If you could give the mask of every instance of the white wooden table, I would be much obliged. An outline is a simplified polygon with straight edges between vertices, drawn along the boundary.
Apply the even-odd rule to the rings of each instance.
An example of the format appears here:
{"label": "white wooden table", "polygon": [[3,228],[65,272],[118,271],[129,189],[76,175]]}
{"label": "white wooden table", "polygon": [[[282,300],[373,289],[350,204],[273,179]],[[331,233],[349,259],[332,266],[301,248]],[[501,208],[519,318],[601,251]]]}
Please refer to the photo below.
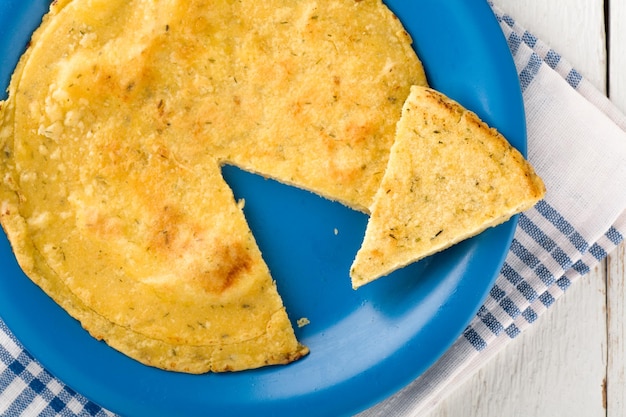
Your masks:
{"label": "white wooden table", "polygon": [[[625,371],[626,344],[625,247],[623,243],[604,263],[579,280],[527,331],[517,338],[488,364],[449,396],[426,417],[511,417],[515,416],[530,417],[621,417],[626,416],[626,394]],[[494,4],[558,52],[601,91],[605,92],[622,111],[626,112],[626,24],[626,0],[493,0]],[[505,364],[516,363],[513,373]]]}

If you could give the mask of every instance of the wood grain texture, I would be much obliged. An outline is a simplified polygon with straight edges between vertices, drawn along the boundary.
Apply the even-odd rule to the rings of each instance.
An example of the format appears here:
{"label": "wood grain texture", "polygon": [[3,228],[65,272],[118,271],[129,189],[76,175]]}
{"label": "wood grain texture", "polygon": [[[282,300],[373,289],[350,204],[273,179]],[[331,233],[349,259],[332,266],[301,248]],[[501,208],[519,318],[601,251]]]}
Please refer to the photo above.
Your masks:
{"label": "wood grain texture", "polygon": [[609,54],[610,60],[609,74],[610,80],[610,90],[609,95],[612,101],[624,112],[626,112],[626,27],[624,24],[626,17],[626,3],[622,0],[610,0],[609,28],[610,28],[609,44],[610,48]]}
{"label": "wood grain texture", "polygon": [[[582,417],[608,416],[615,417],[626,415],[626,391],[624,387],[624,352],[626,348],[624,340],[624,244],[619,250],[588,274],[577,280],[563,296],[532,326],[432,411],[427,417],[469,416],[492,417],[522,416],[527,417],[561,416]],[[611,71],[607,71],[606,37],[603,0],[554,0],[546,3],[533,0],[494,0],[495,5],[558,52],[601,91],[605,91],[609,73],[612,97],[626,110],[626,56],[623,51],[626,44],[626,30],[620,27],[626,16],[626,4],[614,5],[620,0],[612,0],[609,5],[611,12]]]}
{"label": "wood grain texture", "polygon": [[626,352],[626,323],[624,319],[626,315],[626,289],[624,277],[626,276],[626,246],[623,244],[618,247],[617,251],[609,255],[607,273],[607,316],[608,344],[607,359],[606,394],[607,417],[622,417],[626,415],[626,377],[625,373],[626,363],[625,350]]}
{"label": "wood grain texture", "polygon": [[[625,282],[626,272],[626,246],[623,242],[616,251],[609,255],[607,262],[607,284],[608,348],[606,393],[607,417],[622,417],[626,415],[626,319],[626,286]],[[623,23],[626,18],[626,3],[621,0],[610,0],[609,5],[610,12],[608,21],[609,31],[609,96],[613,102],[622,112],[626,112],[626,27]]]}

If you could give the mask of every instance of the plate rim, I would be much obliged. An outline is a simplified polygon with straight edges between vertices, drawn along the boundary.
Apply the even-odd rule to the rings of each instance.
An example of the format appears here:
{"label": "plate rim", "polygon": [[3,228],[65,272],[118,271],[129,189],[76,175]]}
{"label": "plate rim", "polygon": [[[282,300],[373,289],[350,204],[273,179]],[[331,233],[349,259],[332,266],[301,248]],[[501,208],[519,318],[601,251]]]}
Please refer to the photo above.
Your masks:
{"label": "plate rim", "polygon": [[[104,397],[114,398],[117,394],[109,392],[111,387],[106,387],[94,385],[93,381],[83,380],[74,376],[65,375],[63,369],[59,369],[58,364],[51,364],[45,359],[40,362],[49,370],[55,370],[54,375],[65,376],[58,378],[64,381],[74,381],[69,386],[73,389],[98,403],[110,410],[123,414],[126,410],[120,409],[118,404],[109,404],[109,399]],[[413,377],[400,380],[392,387],[388,387],[384,392],[380,392],[375,396],[368,400],[363,400],[357,405],[353,399],[349,407],[343,407],[336,404],[332,406],[332,411],[351,413],[361,411],[379,402],[408,384],[413,379],[423,373],[424,369],[433,364],[431,363],[426,366],[421,366],[420,370],[415,372]],[[508,222],[497,228],[504,237],[500,239],[506,248],[501,251],[498,261],[499,265],[488,281],[488,285],[482,288],[482,294],[479,298],[484,299],[496,278],[513,237],[513,235],[517,221],[517,215]],[[19,337],[25,333],[20,329],[24,324],[14,317],[5,319],[6,313],[0,306],[0,314],[7,325],[20,341],[25,340],[24,346],[31,352],[41,352],[40,348],[33,345],[32,337],[27,336]],[[524,131],[520,135],[524,137],[521,142],[518,141],[515,145],[525,156],[526,152],[525,116],[523,112],[523,104],[521,94],[521,90],[516,97],[511,97],[511,101],[517,101],[516,107],[521,108],[522,113],[517,115],[518,118],[520,115],[523,120]],[[480,0],[479,4],[475,4],[479,9],[483,7],[482,12],[485,17],[486,9],[493,18],[490,24],[498,24],[491,9],[487,3]],[[465,323],[457,323],[457,326],[462,328],[466,326],[479,308],[481,303],[475,306],[473,313],[467,319]],[[436,356],[440,357],[456,339],[454,336],[445,346],[441,346],[440,351]],[[434,87],[446,93],[446,88],[454,88],[452,87],[447,87],[441,83],[434,83]],[[515,68],[509,51],[509,56],[504,58],[508,63],[509,67],[508,71]],[[508,53],[508,48],[503,34],[499,41],[501,51],[504,45]],[[446,5],[451,6],[458,5],[460,0],[447,0]],[[439,2],[436,0],[424,0],[419,4],[427,2]],[[295,405],[289,404],[288,406],[284,406],[283,409],[289,409]],[[273,414],[274,410],[267,409],[268,415]],[[428,62],[424,62],[425,66],[428,72]],[[517,72],[514,70],[515,80],[517,79]],[[86,385],[91,385],[88,389],[82,388]],[[34,357],[46,357],[39,354]],[[94,390],[100,390],[100,393],[94,392]],[[419,49],[419,42],[415,49]],[[484,117],[478,110],[480,117]],[[394,10],[393,4],[389,7]],[[402,20],[402,13],[397,13],[399,14]],[[517,87],[519,87],[519,82],[517,81]],[[461,334],[459,330],[457,337]],[[468,107],[472,108],[472,103]],[[89,395],[85,394],[87,391]]]}

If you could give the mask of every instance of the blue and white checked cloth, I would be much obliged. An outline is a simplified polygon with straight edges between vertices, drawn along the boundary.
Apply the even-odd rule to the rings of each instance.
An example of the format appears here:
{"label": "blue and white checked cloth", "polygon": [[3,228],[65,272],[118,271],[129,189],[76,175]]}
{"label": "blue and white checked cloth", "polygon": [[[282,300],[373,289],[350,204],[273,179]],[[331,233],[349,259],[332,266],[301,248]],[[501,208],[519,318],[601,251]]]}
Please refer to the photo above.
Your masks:
{"label": "blue and white checked cloth", "polygon": [[[488,298],[464,333],[436,364],[404,390],[375,407],[360,416],[417,415],[426,411],[441,399],[450,388],[462,382],[532,323],[579,277],[589,271],[621,242],[626,234],[626,193],[623,188],[626,183],[626,119],[611,103],[554,51],[515,23],[513,19],[494,9],[514,57],[520,78],[527,113],[529,158],[547,184],[548,192],[545,199],[534,208],[521,215],[513,243],[501,272]],[[0,416],[114,416],[69,388],[51,375],[25,351],[6,326],[0,320]]]}
{"label": "blue and white checked cloth", "polygon": [[364,417],[398,415],[417,416],[425,413],[487,362],[509,342],[535,321],[578,278],[588,272],[622,242],[626,231],[626,118],[561,56],[492,5],[513,55],[520,79],[527,118],[529,159],[546,183],[548,191],[544,200],[520,216],[512,245],[499,276],[486,301],[463,334],[436,364],[400,393],[360,415]]}

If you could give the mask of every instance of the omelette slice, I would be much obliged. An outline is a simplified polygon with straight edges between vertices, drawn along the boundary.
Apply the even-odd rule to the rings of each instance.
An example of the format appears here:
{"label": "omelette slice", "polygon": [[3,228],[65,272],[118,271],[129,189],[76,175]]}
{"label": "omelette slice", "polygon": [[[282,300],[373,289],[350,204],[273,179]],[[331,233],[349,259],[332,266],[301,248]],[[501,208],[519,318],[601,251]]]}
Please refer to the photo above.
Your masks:
{"label": "omelette slice", "polygon": [[0,103],[0,219],[23,271],[95,337],[142,363],[168,370],[193,373],[234,371],[295,361],[309,352],[297,339],[281,298],[243,215],[242,208],[221,176],[221,164],[231,163],[366,211],[382,178],[393,139],[394,127],[411,84],[425,84],[423,69],[399,20],[378,0],[317,2],[312,0],[212,0],[56,0],[12,76],[8,100]]}
{"label": "omelette slice", "polygon": [[509,144],[505,138],[494,129],[490,128],[475,115],[441,93],[425,87],[414,86],[403,108],[402,117],[398,123],[395,143],[392,148],[387,170],[374,200],[364,239],[351,268],[352,285],[356,288],[409,264],[477,234],[489,227],[502,223],[515,214],[532,207],[545,193],[544,184],[521,154]]}

